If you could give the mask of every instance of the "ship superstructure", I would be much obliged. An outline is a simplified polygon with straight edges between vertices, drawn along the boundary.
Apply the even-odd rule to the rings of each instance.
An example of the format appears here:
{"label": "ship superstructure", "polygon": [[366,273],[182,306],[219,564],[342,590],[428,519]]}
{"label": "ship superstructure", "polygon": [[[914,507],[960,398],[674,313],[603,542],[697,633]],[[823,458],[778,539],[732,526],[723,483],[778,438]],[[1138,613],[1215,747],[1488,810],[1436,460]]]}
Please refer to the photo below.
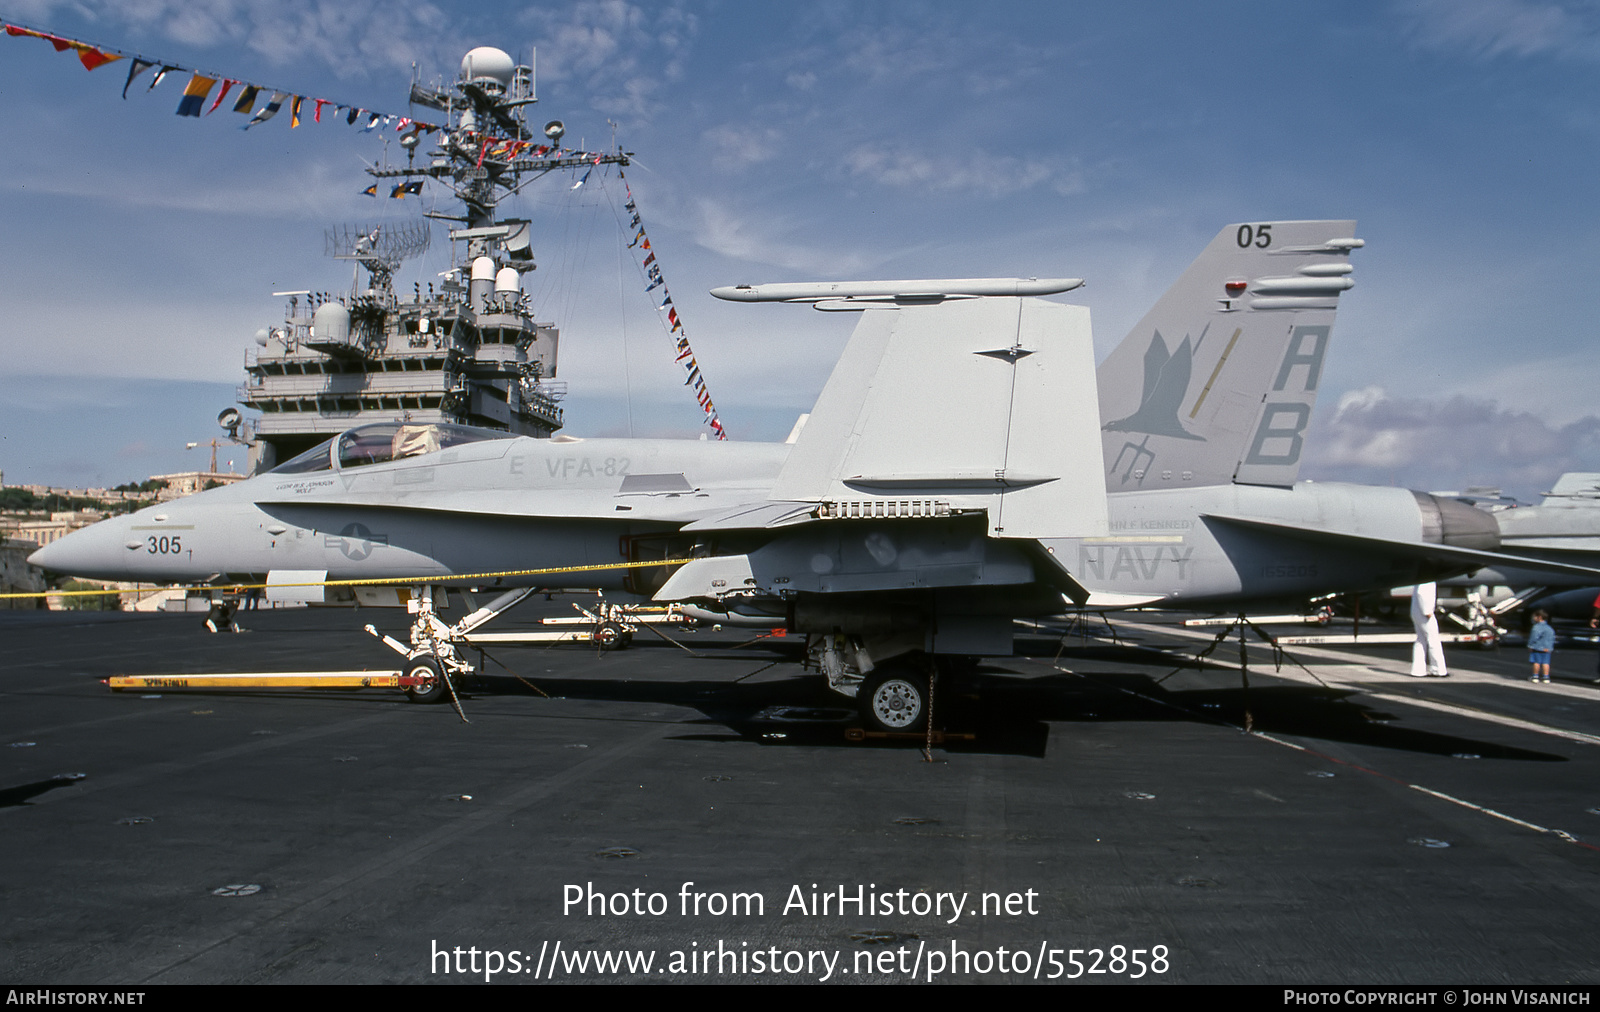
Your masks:
{"label": "ship superstructure", "polygon": [[[327,230],[326,253],[356,264],[350,291],[334,293],[305,290],[273,293],[287,300],[283,324],[259,332],[246,361],[247,382],[239,391],[240,403],[261,413],[246,423],[253,472],[259,473],[352,426],[374,421],[451,422],[508,431],[521,435],[548,436],[561,427],[564,386],[556,379],[559,331],[552,323],[535,321],[520,281],[535,266],[530,220],[495,218],[498,202],[530,181],[558,169],[628,164],[627,152],[574,152],[560,147],[564,126],[552,120],[537,141],[524,122],[524,109],[535,102],[532,67],[518,65],[502,50],[485,47],[469,51],[453,85],[428,87],[413,80],[410,101],[445,113],[443,128],[402,120],[406,166],[368,168],[377,181],[371,194],[395,184],[391,195],[418,194],[426,182],[449,186],[462,205],[462,213],[426,215],[449,222],[456,264],[438,280],[396,293],[392,279],[402,263],[429,248],[430,222],[343,225]],[[419,159],[418,148],[429,140],[436,146]]]}

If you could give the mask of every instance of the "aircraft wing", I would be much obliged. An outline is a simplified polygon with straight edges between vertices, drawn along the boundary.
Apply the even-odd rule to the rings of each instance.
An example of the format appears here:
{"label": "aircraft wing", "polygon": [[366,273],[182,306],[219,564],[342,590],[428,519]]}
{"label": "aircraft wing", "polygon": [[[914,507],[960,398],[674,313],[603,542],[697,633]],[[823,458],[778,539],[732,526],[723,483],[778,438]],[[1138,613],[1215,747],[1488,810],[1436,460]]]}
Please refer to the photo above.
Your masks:
{"label": "aircraft wing", "polygon": [[1203,519],[1245,529],[1327,545],[1342,546],[1367,552],[1381,551],[1411,559],[1434,562],[1464,572],[1487,567],[1509,567],[1596,578],[1600,583],[1600,569],[1500,553],[1433,543],[1393,540],[1280,522],[1216,514],[1202,514]]}

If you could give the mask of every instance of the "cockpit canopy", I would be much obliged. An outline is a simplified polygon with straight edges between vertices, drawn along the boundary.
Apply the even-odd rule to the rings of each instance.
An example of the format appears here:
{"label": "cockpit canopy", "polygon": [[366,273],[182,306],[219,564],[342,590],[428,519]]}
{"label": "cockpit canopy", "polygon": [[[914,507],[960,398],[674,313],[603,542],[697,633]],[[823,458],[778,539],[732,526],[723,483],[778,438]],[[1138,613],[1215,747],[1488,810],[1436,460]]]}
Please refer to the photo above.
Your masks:
{"label": "cockpit canopy", "polygon": [[385,422],[354,427],[270,470],[274,474],[295,474],[351,468],[402,459],[472,442],[515,438],[511,433],[447,423],[419,423]]}

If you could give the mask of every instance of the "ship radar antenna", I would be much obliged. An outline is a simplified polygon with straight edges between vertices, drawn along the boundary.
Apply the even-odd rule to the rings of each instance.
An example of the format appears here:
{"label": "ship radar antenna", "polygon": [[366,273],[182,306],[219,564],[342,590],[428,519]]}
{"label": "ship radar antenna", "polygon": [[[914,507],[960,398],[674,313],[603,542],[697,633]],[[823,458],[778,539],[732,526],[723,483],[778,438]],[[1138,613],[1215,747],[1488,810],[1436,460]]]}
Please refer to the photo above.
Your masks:
{"label": "ship radar antenna", "polygon": [[425,252],[430,245],[431,229],[426,221],[403,223],[337,225],[325,230],[326,254],[335,259],[353,260],[367,269],[370,277],[370,288],[379,293],[391,292],[393,275],[404,261]]}

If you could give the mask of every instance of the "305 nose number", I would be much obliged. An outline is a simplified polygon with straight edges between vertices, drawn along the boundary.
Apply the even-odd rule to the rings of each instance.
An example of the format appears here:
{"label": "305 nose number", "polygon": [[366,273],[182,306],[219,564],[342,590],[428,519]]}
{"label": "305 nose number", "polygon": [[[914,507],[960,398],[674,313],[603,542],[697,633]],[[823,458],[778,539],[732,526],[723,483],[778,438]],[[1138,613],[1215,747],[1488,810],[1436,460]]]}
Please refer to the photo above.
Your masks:
{"label": "305 nose number", "polygon": [[181,536],[177,535],[169,536],[152,536],[147,538],[147,553],[156,555],[179,554],[183,551],[181,544]]}

